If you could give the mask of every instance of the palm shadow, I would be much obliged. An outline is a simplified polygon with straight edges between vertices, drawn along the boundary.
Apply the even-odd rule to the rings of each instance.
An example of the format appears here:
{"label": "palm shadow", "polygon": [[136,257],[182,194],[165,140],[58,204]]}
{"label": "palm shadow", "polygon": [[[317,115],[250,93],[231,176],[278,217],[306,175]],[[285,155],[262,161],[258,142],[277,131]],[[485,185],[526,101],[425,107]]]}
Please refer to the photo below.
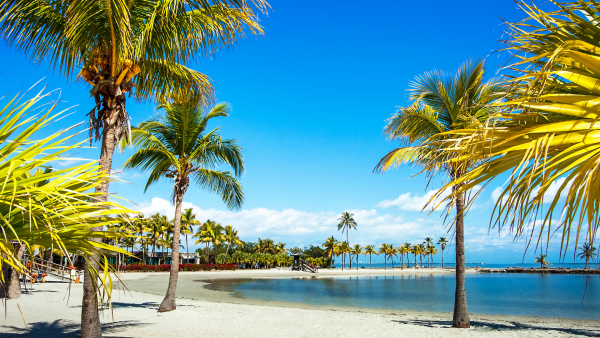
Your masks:
{"label": "palm shadow", "polygon": [[[481,321],[471,321],[471,330],[481,332],[490,331],[523,331],[523,335],[528,331],[553,331],[575,336],[596,337],[600,337],[600,329],[591,329],[569,328],[551,327],[534,325],[512,321],[506,321],[502,323],[496,323]],[[442,327],[451,328],[453,322],[444,320],[423,320],[416,319],[412,320],[392,320],[395,322],[402,324],[416,325],[434,328],[438,328]]]}
{"label": "palm shadow", "polygon": [[[28,323],[28,327],[24,328],[12,326],[0,326],[0,329],[4,328],[9,329],[14,332],[8,333],[3,333],[1,337],[33,337],[56,338],[62,337],[69,338],[80,337],[80,324],[74,322],[63,320],[56,320],[53,322],[44,322]],[[102,334],[113,334],[126,328],[148,325],[150,323],[141,323],[134,321],[119,321],[102,324]],[[128,336],[110,336],[113,337],[130,337]]]}

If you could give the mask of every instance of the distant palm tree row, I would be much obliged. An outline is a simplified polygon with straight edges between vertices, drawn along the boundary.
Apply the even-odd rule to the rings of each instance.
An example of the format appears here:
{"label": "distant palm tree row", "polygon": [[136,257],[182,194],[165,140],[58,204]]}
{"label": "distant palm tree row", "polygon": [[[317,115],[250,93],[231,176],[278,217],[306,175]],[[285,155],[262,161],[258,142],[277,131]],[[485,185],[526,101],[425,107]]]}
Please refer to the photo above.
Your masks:
{"label": "distant palm tree row", "polygon": [[[130,236],[119,237],[114,239],[116,245],[120,246],[133,253],[136,245],[144,258],[144,263],[157,264],[164,263],[166,257],[161,250],[161,256],[157,257],[157,249],[166,250],[167,256],[173,244],[174,222],[163,215],[156,213],[147,218],[142,214],[121,223],[112,226],[109,230],[126,234]],[[230,225],[224,227],[219,223],[209,220],[203,223],[197,220],[192,208],[184,209],[181,218],[181,234],[185,236],[185,246],[189,260],[189,237],[196,238],[195,244],[205,244],[204,255],[205,262],[210,262],[210,250],[209,245],[212,243],[214,258],[220,245],[226,244],[228,250],[231,245],[243,246],[243,242],[239,239],[238,231]],[[226,255],[221,261],[221,264],[227,259]],[[147,260],[149,256],[156,259]],[[194,226],[198,227],[194,233]],[[286,245],[279,243],[278,245]]]}
{"label": "distant palm tree row", "polygon": [[[414,258],[414,267],[423,266],[423,255],[429,268],[433,263],[433,256],[440,252],[433,243],[433,238],[427,237],[423,243],[417,244],[405,243],[397,247],[392,244],[383,243],[378,246],[372,245],[361,246],[360,244],[355,244],[351,246],[345,241],[338,241],[332,236],[325,241],[322,245],[324,249],[330,265],[332,265],[333,257],[341,256],[342,262],[342,269],[344,269],[346,262],[346,255],[348,255],[348,261],[356,260],[356,267],[358,270],[358,261],[359,255],[369,256],[369,267],[372,268],[372,254],[384,254],[384,268],[387,268],[387,263],[389,259],[394,268],[394,262],[393,258],[400,256],[402,267],[410,266],[410,260],[411,254]],[[443,261],[443,253],[448,242],[445,237],[440,237],[437,243],[442,248],[442,267],[444,266]],[[419,262],[417,264],[417,255]],[[349,264],[350,269],[352,264]]]}

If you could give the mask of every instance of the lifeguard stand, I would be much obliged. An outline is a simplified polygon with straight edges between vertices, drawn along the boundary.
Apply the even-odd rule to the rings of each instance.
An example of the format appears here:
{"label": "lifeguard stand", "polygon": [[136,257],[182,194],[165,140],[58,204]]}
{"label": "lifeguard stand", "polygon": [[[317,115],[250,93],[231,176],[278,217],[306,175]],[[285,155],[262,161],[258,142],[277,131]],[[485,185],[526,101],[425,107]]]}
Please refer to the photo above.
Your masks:
{"label": "lifeguard stand", "polygon": [[292,267],[292,271],[304,271],[313,273],[317,273],[318,272],[317,268],[303,259],[306,255],[302,253],[297,253],[292,255],[294,259],[293,265]]}

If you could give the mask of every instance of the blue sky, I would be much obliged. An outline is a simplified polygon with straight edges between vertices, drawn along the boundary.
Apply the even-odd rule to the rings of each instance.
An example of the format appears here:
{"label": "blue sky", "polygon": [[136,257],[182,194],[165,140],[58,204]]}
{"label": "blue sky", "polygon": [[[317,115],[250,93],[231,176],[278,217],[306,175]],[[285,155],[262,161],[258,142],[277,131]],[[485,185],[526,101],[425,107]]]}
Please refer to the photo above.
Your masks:
{"label": "blue sky", "polygon": [[[487,70],[491,77],[504,62],[504,55],[490,54],[502,46],[498,42],[504,30],[501,18],[511,22],[523,17],[512,0],[482,1],[437,1],[421,2],[383,1],[367,5],[361,1],[287,1],[273,0],[271,13],[261,18],[266,35],[249,38],[228,50],[190,66],[213,78],[221,101],[231,102],[233,109],[231,116],[216,122],[223,136],[237,139],[244,150],[247,171],[241,180],[245,188],[246,201],[241,212],[228,212],[218,197],[191,187],[185,199],[186,206],[193,206],[202,221],[208,218],[237,227],[244,241],[267,237],[286,242],[290,246],[322,243],[330,235],[340,236],[335,226],[337,216],[346,209],[355,212],[359,224],[357,232],[351,232],[351,242],[366,244],[421,242],[426,235],[437,238],[447,233],[441,221],[432,226],[437,217],[427,217],[418,211],[426,193],[424,177],[409,178],[419,170],[407,167],[381,175],[371,173],[379,159],[396,145],[384,140],[382,132],[385,122],[394,112],[396,107],[406,104],[406,87],[415,76],[432,69],[454,71],[468,58],[487,57]],[[55,125],[58,129],[83,120],[93,104],[87,84],[79,82],[68,82],[48,69],[47,65],[34,66],[20,54],[1,44],[0,93],[14,94],[40,80],[50,88],[60,88],[64,106],[77,105],[74,116]],[[513,243],[509,234],[487,236],[493,189],[502,183],[497,181],[487,188],[467,219],[467,262],[516,263],[522,260],[524,241]],[[144,173],[127,172],[120,175],[128,184],[113,185],[110,190],[136,203],[135,207],[147,213],[159,211],[172,215],[173,209],[168,200],[171,188],[170,182],[161,182],[143,193]],[[134,125],[153,115],[154,104],[129,101],[128,108]],[[118,169],[132,151],[115,154],[114,167]],[[99,156],[99,149],[84,150],[77,155],[95,159]],[[552,246],[550,261],[557,261],[556,247]],[[434,180],[432,188],[438,188],[441,180]],[[524,261],[533,262],[531,253]],[[444,259],[453,261],[450,253]]]}

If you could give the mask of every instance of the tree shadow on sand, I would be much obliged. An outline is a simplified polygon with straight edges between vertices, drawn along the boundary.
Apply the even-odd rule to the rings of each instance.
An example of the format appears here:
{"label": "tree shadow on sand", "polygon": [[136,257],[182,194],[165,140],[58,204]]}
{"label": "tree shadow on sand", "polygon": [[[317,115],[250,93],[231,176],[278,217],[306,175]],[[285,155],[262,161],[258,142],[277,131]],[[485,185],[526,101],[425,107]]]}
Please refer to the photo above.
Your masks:
{"label": "tree shadow on sand", "polygon": [[[483,332],[496,331],[523,331],[522,334],[527,334],[527,331],[553,331],[575,336],[596,337],[600,337],[600,329],[561,328],[559,327],[548,327],[528,324],[511,321],[507,321],[503,323],[496,323],[481,321],[471,321],[471,330],[483,333]],[[435,328],[445,327],[451,329],[452,321],[438,320],[423,320],[415,319],[413,320],[392,320],[395,322],[402,324],[406,324],[423,326]]]}
{"label": "tree shadow on sand", "polygon": [[[0,326],[0,332],[2,328],[9,329],[14,332],[8,333],[2,333],[2,337],[34,337],[55,338],[62,337],[69,338],[80,337],[80,324],[78,323],[62,320],[57,320],[53,322],[44,322],[28,323],[28,327],[24,328],[12,326]],[[118,321],[109,323],[102,324],[102,330],[103,334],[113,334],[123,329],[133,327],[148,325],[148,323],[141,323],[134,321]],[[129,337],[127,336],[110,336],[113,337]]]}

